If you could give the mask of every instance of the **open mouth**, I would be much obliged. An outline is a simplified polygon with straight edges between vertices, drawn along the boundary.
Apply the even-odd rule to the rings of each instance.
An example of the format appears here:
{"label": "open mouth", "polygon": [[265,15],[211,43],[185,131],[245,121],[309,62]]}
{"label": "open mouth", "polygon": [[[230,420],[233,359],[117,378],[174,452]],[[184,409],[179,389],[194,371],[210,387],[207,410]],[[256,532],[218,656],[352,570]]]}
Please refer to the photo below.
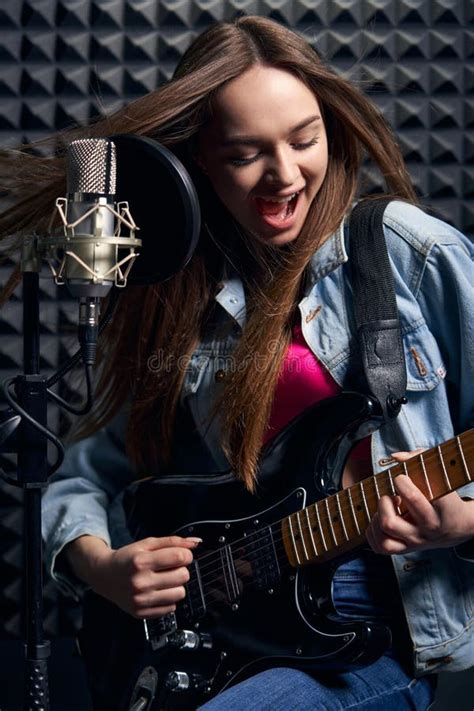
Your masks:
{"label": "open mouth", "polygon": [[258,212],[270,223],[283,223],[293,216],[295,211],[299,196],[302,191],[301,190],[286,198],[275,199],[269,200],[258,197],[255,200]]}

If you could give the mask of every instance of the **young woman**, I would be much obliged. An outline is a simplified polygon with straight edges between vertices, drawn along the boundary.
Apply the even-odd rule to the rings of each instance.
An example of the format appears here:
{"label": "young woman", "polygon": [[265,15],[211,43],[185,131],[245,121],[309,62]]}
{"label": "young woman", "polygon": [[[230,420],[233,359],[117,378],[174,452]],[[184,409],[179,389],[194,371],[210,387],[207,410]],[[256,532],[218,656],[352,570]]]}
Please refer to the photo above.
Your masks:
{"label": "young woman", "polygon": [[[220,472],[231,467],[250,492],[255,491],[261,448],[296,415],[315,402],[354,385],[358,364],[348,264],[347,219],[360,192],[361,162],[366,154],[380,171],[392,200],[384,213],[384,231],[392,267],[407,362],[408,400],[400,415],[361,444],[346,465],[341,485],[346,487],[419,449],[433,446],[468,428],[472,417],[472,247],[463,234],[420,210],[394,136],[376,108],[349,82],[337,76],[298,35],[265,18],[243,17],[232,23],[218,23],[198,37],[184,55],[171,82],[89,128],[89,137],[128,132],[151,136],[176,152],[191,172],[199,192],[204,220],[199,248],[187,267],[163,285],[127,289],[102,345],[102,375],[98,385],[96,415],[71,449],[44,495],[44,533],[48,566],[63,591],[77,596],[87,586],[139,619],[164,616],[185,596],[191,561],[199,549],[199,540],[174,536],[131,541],[120,522],[120,492],[135,478],[163,472]],[[333,599],[341,616],[385,619],[392,629],[395,643],[378,661],[360,670],[338,674],[282,668],[265,670],[205,703],[204,709],[377,708],[427,708],[434,695],[435,671],[466,669],[474,659],[472,624],[474,565],[467,542],[474,534],[473,488],[468,486],[431,503],[406,476],[394,479],[398,497],[383,496],[366,533],[367,543],[355,559],[340,566],[333,583]],[[19,177],[25,198],[2,217],[2,233],[46,227],[54,197],[64,191],[64,162],[62,158],[40,159],[26,155],[4,164]],[[406,518],[396,514],[401,501],[410,511]],[[41,172],[44,190],[37,194],[36,176]],[[158,353],[168,367],[153,367]]]}

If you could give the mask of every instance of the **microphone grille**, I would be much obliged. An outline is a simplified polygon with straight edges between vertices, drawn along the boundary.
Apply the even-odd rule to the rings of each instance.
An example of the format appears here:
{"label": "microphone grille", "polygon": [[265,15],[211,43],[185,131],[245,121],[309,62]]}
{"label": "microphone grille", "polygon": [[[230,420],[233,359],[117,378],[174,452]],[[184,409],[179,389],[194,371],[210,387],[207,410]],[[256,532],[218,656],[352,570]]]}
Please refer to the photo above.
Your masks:
{"label": "microphone grille", "polygon": [[67,153],[67,193],[90,193],[108,195],[115,195],[116,185],[116,148],[113,142],[105,138],[78,139],[69,145]]}

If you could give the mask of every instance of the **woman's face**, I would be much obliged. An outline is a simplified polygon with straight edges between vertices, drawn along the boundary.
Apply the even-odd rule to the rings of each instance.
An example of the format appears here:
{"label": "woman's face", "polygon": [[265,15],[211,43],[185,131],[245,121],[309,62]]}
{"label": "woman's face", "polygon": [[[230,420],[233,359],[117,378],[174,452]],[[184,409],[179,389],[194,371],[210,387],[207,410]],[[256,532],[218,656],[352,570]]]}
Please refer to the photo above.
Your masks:
{"label": "woman's face", "polygon": [[304,223],[310,204],[322,185],[328,164],[327,137],[317,99],[303,82],[287,71],[271,67],[256,65],[225,85],[217,92],[213,102],[213,117],[200,134],[197,161],[208,176],[218,196],[237,221],[260,241],[276,245],[286,244],[296,239]]}

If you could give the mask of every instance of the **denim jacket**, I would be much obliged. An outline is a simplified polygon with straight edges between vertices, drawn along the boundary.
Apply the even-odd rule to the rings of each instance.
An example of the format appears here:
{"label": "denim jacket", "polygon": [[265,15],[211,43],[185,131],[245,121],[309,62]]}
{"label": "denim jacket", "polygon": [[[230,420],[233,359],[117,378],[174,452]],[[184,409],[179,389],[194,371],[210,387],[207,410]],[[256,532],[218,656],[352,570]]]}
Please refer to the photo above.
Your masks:
{"label": "denim jacket", "polygon": [[[391,201],[384,213],[384,231],[393,273],[407,368],[407,401],[399,416],[371,435],[372,470],[380,471],[389,466],[392,452],[434,446],[473,426],[474,302],[473,248],[469,240],[451,226],[402,201]],[[77,596],[83,587],[56,557],[67,543],[84,534],[96,535],[115,547],[129,542],[121,514],[120,493],[134,477],[123,448],[123,424],[126,416],[124,412],[107,427],[69,448],[61,468],[54,476],[43,498],[43,521],[46,563],[63,592]],[[474,664],[474,552],[468,544],[454,548],[435,549],[391,556],[413,644],[414,674],[465,669]],[[304,295],[299,304],[303,334],[308,345],[342,388],[351,388],[357,363],[348,266],[347,225],[344,221],[336,232],[317,250],[312,260]],[[188,446],[180,447],[179,470],[196,471],[210,465],[216,472],[229,466],[220,446],[217,420],[209,421],[210,406],[222,384],[229,357],[245,321],[245,299],[241,281],[235,276],[225,281],[217,296],[219,318],[230,326],[226,339],[203,338],[188,363],[181,401],[192,415],[193,426],[181,430]],[[474,498],[474,482],[457,491],[463,497]]]}

